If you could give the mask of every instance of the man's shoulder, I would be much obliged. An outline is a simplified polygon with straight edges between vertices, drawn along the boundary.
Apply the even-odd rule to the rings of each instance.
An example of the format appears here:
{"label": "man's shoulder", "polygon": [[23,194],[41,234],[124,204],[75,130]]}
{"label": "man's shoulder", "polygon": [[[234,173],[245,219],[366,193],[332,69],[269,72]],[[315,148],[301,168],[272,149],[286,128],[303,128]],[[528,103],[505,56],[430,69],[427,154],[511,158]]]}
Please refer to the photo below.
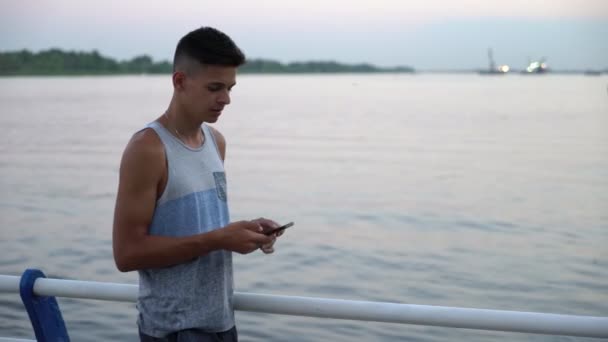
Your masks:
{"label": "man's shoulder", "polygon": [[124,151],[123,159],[128,159],[135,160],[139,163],[144,163],[148,165],[151,163],[153,164],[161,162],[164,163],[165,154],[163,144],[157,133],[151,128],[144,128],[134,134],[131,138]]}
{"label": "man's shoulder", "polygon": [[215,140],[219,142],[221,141],[221,142],[225,143],[225,139],[222,133],[216,128],[212,126],[208,125],[209,128],[213,135]]}
{"label": "man's shoulder", "polygon": [[220,156],[223,162],[225,160],[226,142],[226,141],[223,135],[216,129],[214,127],[208,126],[213,135],[213,136],[218,148]]}

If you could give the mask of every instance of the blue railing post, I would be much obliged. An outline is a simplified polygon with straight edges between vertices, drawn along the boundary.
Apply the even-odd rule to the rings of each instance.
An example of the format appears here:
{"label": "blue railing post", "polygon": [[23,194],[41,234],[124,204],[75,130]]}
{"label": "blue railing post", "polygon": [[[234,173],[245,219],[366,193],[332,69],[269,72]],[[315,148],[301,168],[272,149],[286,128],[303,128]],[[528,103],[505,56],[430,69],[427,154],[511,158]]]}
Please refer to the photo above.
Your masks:
{"label": "blue railing post", "polygon": [[20,295],[23,303],[27,311],[35,333],[36,339],[39,342],[55,341],[66,342],[70,341],[58,304],[54,296],[38,296],[33,292],[36,279],[41,278],[46,278],[43,272],[37,269],[27,269],[23,274],[20,281]]}

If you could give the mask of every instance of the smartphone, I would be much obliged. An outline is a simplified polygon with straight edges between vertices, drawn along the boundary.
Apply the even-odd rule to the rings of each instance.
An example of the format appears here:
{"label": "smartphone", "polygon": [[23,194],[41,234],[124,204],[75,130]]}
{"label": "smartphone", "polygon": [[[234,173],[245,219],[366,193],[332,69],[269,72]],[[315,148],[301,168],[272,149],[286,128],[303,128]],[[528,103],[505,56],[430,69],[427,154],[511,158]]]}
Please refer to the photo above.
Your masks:
{"label": "smartphone", "polygon": [[282,231],[294,225],[294,222],[290,222],[284,225],[267,232],[264,234],[268,236]]}

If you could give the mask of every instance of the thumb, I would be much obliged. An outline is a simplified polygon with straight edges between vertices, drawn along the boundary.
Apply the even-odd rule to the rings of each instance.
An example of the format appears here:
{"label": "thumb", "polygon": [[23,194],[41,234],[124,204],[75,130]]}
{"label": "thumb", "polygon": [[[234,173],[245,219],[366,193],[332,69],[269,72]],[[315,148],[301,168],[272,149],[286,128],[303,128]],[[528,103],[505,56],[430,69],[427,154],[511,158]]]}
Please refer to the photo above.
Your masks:
{"label": "thumb", "polygon": [[253,232],[260,233],[262,233],[264,229],[263,228],[258,222],[254,221],[249,221],[245,223],[245,228]]}

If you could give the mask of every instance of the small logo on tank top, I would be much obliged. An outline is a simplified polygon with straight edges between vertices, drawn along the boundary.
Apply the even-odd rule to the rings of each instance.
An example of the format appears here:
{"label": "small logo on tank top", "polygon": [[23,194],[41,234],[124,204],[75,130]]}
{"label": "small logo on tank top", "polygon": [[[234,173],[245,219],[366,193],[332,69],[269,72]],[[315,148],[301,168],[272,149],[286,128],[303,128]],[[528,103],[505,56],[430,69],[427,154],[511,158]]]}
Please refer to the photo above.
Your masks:
{"label": "small logo on tank top", "polygon": [[226,179],[225,172],[213,172],[213,175],[215,180],[216,188],[216,192],[218,196],[218,198],[224,201],[227,201],[227,184]]}

